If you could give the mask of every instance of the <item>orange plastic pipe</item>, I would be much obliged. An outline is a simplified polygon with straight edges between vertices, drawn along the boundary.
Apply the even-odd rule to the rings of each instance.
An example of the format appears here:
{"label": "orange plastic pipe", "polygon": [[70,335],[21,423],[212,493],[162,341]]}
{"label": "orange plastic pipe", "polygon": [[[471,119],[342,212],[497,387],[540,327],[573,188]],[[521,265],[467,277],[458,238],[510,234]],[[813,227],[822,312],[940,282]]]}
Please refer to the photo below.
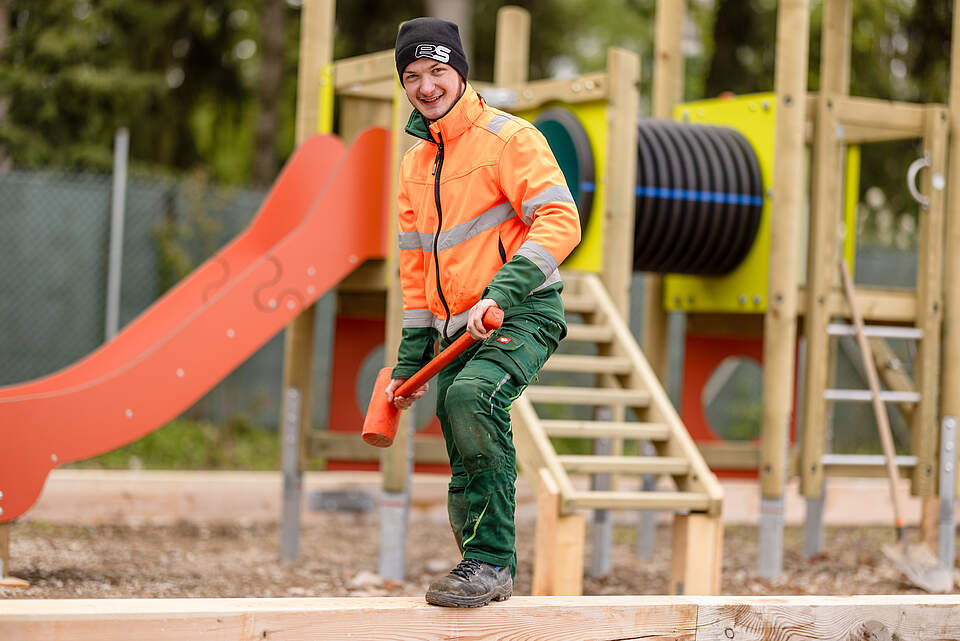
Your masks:
{"label": "orange plastic pipe", "polygon": [[[388,447],[393,443],[397,430],[400,411],[393,403],[387,400],[386,390],[392,378],[392,367],[385,367],[379,371],[363,425],[362,437],[365,442],[376,447]],[[466,332],[394,391],[394,397],[405,397],[413,393],[472,345],[476,340]],[[483,323],[487,330],[499,329],[503,321],[503,311],[497,307],[489,307],[483,316]]]}

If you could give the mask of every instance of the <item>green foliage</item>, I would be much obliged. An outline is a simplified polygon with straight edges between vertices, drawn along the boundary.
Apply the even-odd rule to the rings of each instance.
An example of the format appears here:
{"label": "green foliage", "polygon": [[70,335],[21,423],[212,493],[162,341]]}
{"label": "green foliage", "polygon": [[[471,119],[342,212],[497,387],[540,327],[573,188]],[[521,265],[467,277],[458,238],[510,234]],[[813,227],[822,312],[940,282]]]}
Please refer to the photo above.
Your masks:
{"label": "green foliage", "polygon": [[126,446],[91,459],[74,463],[73,467],[104,469],[156,469],[189,470],[212,469],[265,470],[279,469],[279,444],[277,434],[264,428],[254,426],[241,418],[234,418],[221,428],[206,423],[179,419]]}

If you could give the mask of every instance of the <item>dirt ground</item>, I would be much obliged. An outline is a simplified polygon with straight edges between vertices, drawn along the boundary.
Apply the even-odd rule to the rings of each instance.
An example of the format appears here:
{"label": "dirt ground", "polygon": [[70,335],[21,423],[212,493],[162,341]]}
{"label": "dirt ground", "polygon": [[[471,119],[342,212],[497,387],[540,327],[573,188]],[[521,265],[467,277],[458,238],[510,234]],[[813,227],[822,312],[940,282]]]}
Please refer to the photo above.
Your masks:
{"label": "dirt ground", "polygon": [[[375,512],[359,514],[331,513],[328,519],[304,526],[299,562],[279,562],[277,525],[203,526],[187,523],[168,526],[64,526],[29,521],[17,523],[12,530],[10,573],[31,582],[29,589],[0,589],[1,598],[379,596],[421,596],[432,577],[446,573],[459,559],[450,530],[433,522],[412,522],[408,537],[408,581],[384,581],[377,577],[378,524]],[[826,554],[807,561],[802,556],[802,530],[788,527],[785,538],[785,575],[771,582],[756,577],[756,528],[727,527],[724,542],[723,593],[737,595],[916,593],[882,555],[880,545],[893,540],[891,528],[828,528]],[[650,559],[638,558],[633,552],[634,530],[620,525],[614,532],[613,571],[605,578],[585,578],[584,594],[662,594],[667,592],[670,557],[670,528],[659,528],[656,555]],[[534,527],[532,521],[518,524],[519,564],[515,594],[530,594]]]}

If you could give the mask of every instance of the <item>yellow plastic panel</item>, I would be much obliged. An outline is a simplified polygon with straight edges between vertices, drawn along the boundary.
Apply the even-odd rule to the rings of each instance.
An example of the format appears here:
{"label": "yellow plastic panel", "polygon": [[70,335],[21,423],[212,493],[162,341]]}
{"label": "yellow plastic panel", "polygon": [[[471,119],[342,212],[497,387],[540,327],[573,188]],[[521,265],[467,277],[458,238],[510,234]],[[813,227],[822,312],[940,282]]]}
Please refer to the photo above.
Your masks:
{"label": "yellow plastic panel", "polygon": [[[724,276],[712,277],[678,274],[667,274],[664,279],[664,305],[666,309],[705,312],[733,312],[754,313],[764,311],[766,304],[770,224],[770,201],[765,194],[760,223],[754,243],[744,260],[732,271]],[[675,109],[674,115],[677,120],[693,123],[729,126],[739,131],[751,144],[758,159],[765,189],[771,184],[772,176],[775,112],[774,94],[756,94],[728,99],[715,99],[682,104]]]}
{"label": "yellow plastic panel", "polygon": [[605,100],[574,104],[555,102],[546,104],[535,110],[518,112],[515,114],[532,122],[541,113],[551,108],[562,107],[576,115],[583,127],[589,139],[594,161],[594,174],[595,192],[587,229],[582,230],[582,238],[580,244],[562,266],[566,268],[598,273],[602,270],[603,229],[605,194],[606,147],[607,129]]}

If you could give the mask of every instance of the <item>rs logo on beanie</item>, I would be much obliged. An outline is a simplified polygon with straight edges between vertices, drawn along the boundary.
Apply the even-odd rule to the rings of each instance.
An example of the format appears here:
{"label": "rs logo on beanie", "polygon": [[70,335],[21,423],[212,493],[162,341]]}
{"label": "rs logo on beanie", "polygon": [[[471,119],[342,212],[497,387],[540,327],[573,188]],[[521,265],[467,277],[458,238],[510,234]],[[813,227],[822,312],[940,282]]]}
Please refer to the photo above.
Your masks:
{"label": "rs logo on beanie", "polygon": [[415,56],[416,58],[420,58],[424,57],[433,59],[443,63],[448,63],[450,59],[451,48],[442,45],[426,44],[419,44],[416,49]]}

